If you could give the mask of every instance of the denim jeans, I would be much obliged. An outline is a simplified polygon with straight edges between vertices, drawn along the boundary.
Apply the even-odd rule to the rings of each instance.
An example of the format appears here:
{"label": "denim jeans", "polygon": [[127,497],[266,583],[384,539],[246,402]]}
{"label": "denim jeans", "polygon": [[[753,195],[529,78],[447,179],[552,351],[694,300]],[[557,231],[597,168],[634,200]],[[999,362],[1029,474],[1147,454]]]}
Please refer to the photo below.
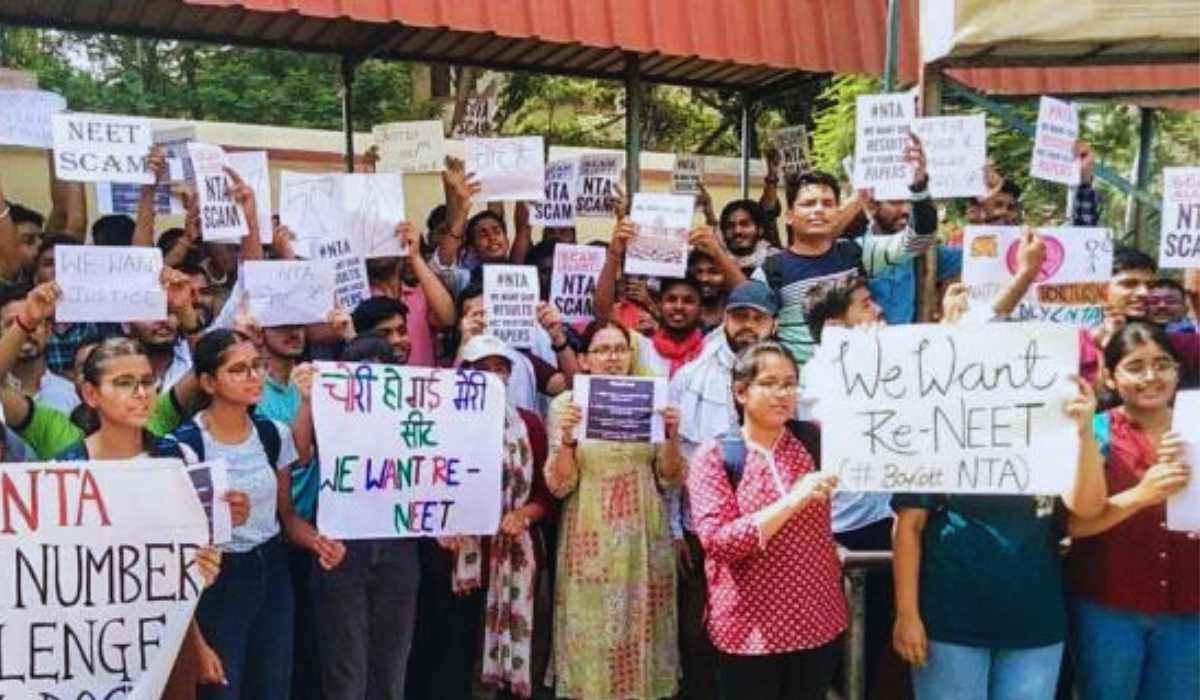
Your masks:
{"label": "denim jeans", "polygon": [[1200,695],[1200,616],[1193,614],[1139,614],[1076,599],[1071,604],[1072,643],[1075,661],[1075,695],[1078,700],[1196,700]]}
{"label": "denim jeans", "polygon": [[406,676],[405,671],[412,642],[420,574],[416,540],[390,540],[346,541],[347,553],[339,566],[329,571],[320,570],[317,579],[322,676],[326,700],[403,700]]}
{"label": "denim jeans", "polygon": [[926,666],[912,668],[913,687],[916,700],[1050,700],[1054,698],[1064,644],[1060,643],[1042,647],[1015,649],[995,649],[967,646],[929,640],[928,662]]}
{"label": "denim jeans", "polygon": [[202,594],[195,617],[206,641],[220,656],[228,685],[202,685],[197,688],[198,700],[289,700],[292,663],[294,612],[293,592],[284,545],[278,536],[245,553],[224,555],[218,580]]}

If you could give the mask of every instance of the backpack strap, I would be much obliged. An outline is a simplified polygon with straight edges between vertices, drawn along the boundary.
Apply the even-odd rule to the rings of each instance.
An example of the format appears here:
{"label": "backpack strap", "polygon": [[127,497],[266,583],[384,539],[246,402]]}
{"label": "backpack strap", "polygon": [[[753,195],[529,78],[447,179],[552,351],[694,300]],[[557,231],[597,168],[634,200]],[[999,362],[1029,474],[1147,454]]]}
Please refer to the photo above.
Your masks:
{"label": "backpack strap", "polygon": [[746,446],[742,435],[737,431],[730,431],[719,438],[722,451],[725,472],[732,488],[736,489],[742,476],[746,459]]}
{"label": "backpack strap", "polygon": [[282,449],[282,438],[274,421],[260,416],[256,413],[252,413],[251,418],[256,432],[265,452],[272,469],[277,469],[281,466],[288,466],[278,464]]}
{"label": "backpack strap", "polygon": [[163,457],[175,457],[187,464],[199,463],[205,461],[205,454],[202,435],[199,427],[194,420],[188,420],[180,425],[176,430],[162,438],[157,445],[158,451]]}
{"label": "backpack strap", "polygon": [[803,446],[813,459],[815,469],[819,470],[821,465],[821,436],[819,424],[809,421],[789,420],[786,425],[789,431]]}

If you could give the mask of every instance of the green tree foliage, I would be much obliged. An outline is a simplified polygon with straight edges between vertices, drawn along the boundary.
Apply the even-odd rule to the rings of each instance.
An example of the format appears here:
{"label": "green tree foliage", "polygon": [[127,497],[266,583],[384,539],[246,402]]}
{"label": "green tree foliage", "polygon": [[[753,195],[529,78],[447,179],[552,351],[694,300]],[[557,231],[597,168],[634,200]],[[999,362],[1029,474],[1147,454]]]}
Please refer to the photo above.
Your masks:
{"label": "green tree foliage", "polygon": [[[337,57],[275,50],[235,48],[106,35],[87,35],[25,29],[0,28],[0,63],[35,72],[42,87],[63,94],[72,109],[190,119],[336,129],[341,127],[340,67]],[[436,106],[413,104],[411,64],[368,60],[358,68],[353,93],[356,118],[361,125],[428,117],[438,112]]]}

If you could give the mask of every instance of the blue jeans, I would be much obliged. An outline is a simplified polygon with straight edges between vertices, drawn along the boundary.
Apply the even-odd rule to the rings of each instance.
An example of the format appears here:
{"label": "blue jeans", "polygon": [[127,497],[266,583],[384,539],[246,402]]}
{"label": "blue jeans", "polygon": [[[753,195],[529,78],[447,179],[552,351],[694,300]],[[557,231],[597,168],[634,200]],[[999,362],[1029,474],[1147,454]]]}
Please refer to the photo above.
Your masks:
{"label": "blue jeans", "polygon": [[1075,697],[1079,700],[1196,700],[1200,695],[1200,616],[1185,614],[1139,614],[1077,599],[1071,602],[1071,621],[1075,666]]}
{"label": "blue jeans", "polygon": [[929,640],[928,663],[925,667],[913,667],[912,675],[915,700],[1053,700],[1057,683],[1064,644],[1059,643],[1043,647],[1015,649],[993,649],[952,644]]}
{"label": "blue jeans", "polygon": [[218,579],[201,597],[195,617],[206,641],[220,656],[228,685],[199,685],[197,700],[289,700],[293,645],[294,606],[292,585],[285,548],[279,536],[246,553],[224,554]]}

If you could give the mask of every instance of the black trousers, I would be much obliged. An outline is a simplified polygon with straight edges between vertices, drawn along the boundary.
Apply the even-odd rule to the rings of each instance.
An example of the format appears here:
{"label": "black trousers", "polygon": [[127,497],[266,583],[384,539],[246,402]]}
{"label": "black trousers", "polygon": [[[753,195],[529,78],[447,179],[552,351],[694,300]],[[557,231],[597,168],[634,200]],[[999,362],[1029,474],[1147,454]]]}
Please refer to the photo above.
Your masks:
{"label": "black trousers", "polygon": [[825,700],[841,658],[843,640],[840,636],[831,642],[817,648],[778,654],[753,656],[718,653],[718,681],[722,700]]}

